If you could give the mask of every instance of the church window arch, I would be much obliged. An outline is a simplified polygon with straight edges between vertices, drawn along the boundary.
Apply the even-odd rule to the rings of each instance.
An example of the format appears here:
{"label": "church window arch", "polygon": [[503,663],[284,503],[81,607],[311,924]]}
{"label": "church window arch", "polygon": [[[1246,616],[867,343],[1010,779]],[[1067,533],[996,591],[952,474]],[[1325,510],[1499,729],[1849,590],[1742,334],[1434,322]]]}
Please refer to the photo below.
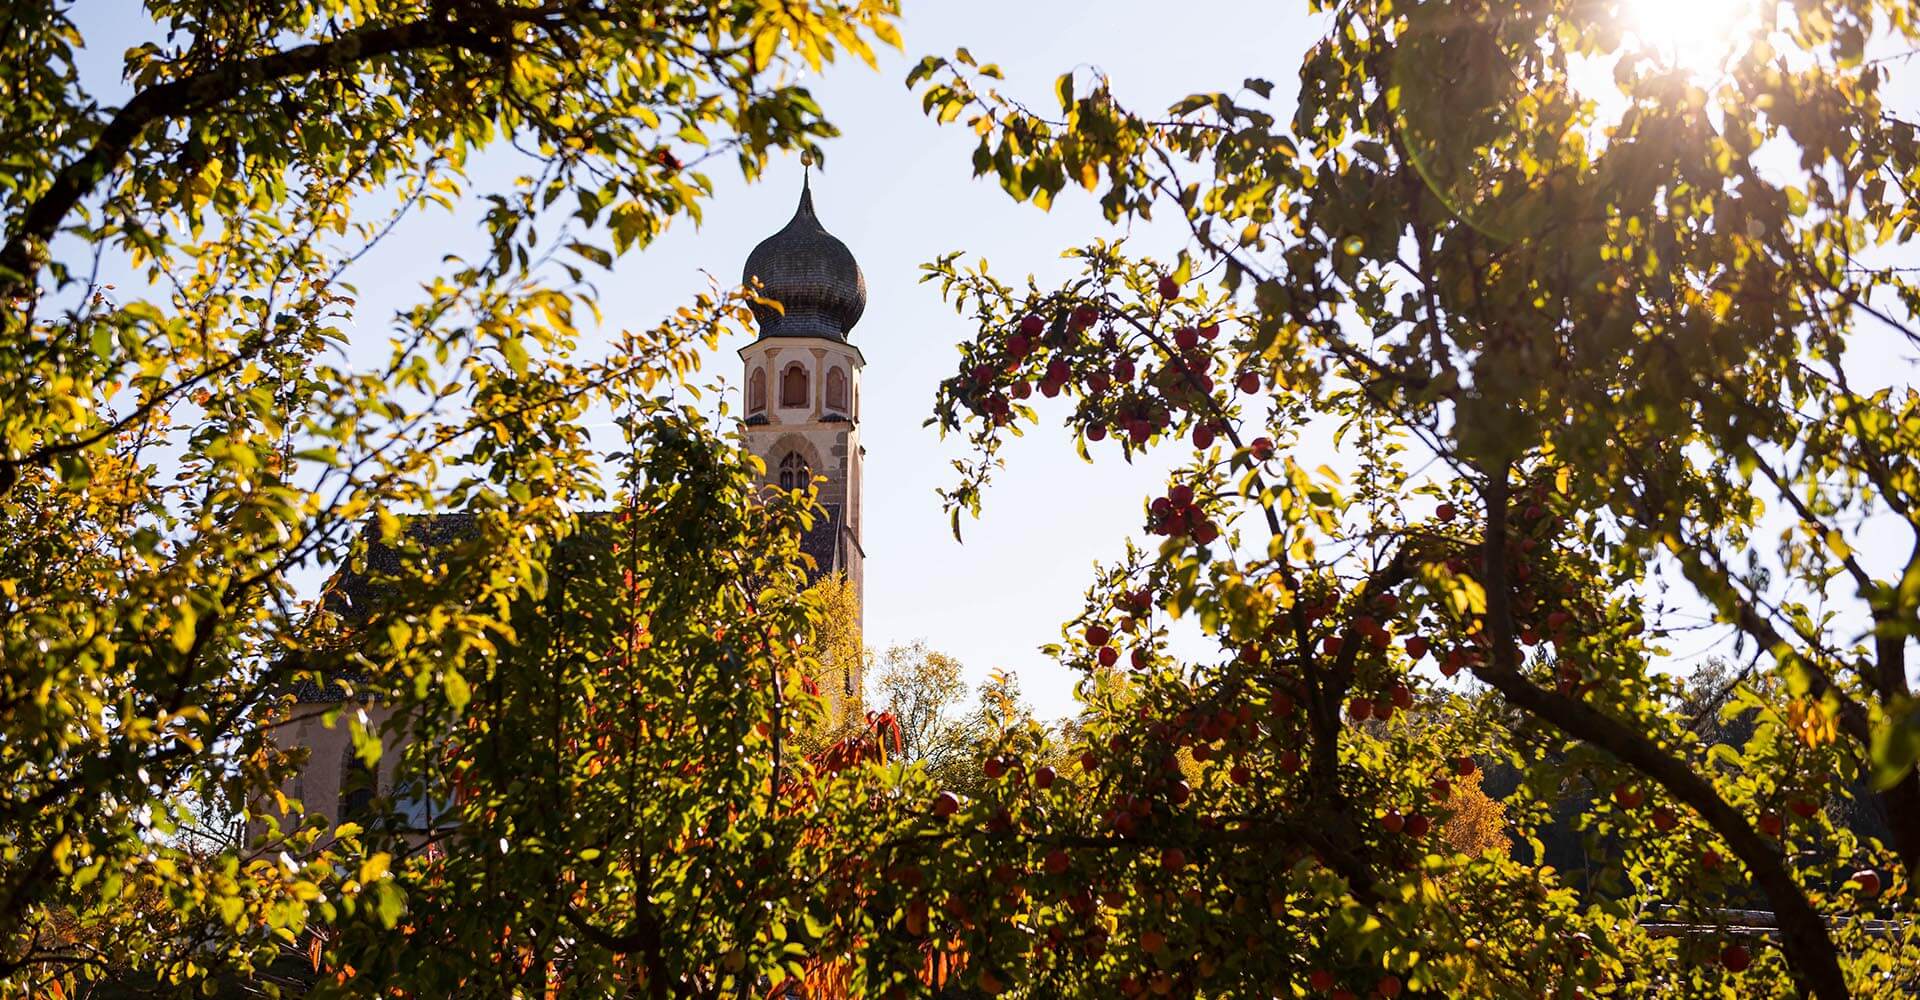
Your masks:
{"label": "church window arch", "polygon": [[750,414],[761,413],[767,409],[767,376],[764,368],[755,367],[749,378],[747,393],[747,409]]}
{"label": "church window arch", "polygon": [[808,406],[809,384],[808,372],[804,365],[796,361],[788,365],[783,371],[780,382],[780,398],[779,405],[784,408],[797,407],[804,407]]}
{"label": "church window arch", "polygon": [[825,406],[829,410],[844,414],[849,412],[848,378],[844,369],[836,366],[829,369],[825,385]]}
{"label": "church window arch", "polygon": [[784,490],[804,489],[811,483],[811,474],[805,458],[796,451],[790,451],[780,459],[778,471],[779,486]]}

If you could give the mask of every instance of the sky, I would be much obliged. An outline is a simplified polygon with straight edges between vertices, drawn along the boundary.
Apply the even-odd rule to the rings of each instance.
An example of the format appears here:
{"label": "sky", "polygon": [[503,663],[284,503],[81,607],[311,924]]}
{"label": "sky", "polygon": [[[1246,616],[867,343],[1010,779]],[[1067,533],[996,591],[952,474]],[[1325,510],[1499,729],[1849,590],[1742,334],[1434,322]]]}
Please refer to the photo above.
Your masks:
{"label": "sky", "polygon": [[[1238,89],[1244,77],[1263,76],[1291,95],[1301,55],[1321,34],[1304,1],[1264,0],[907,0],[903,51],[881,53],[877,71],[848,59],[807,82],[843,136],[825,145],[827,162],[812,178],[818,215],[862,263],[870,293],[866,312],[850,338],[865,355],[861,436],[866,449],[866,640],[874,648],[920,640],[961,660],[973,685],[995,670],[1011,670],[1043,719],[1072,715],[1075,674],[1038,653],[1078,611],[1096,561],[1118,558],[1177,456],[1169,450],[1128,466],[1107,450],[1097,465],[1082,463],[1044,405],[1040,428],[1014,441],[977,522],[963,519],[964,543],[955,541],[935,490],[955,481],[951,462],[965,447],[925,426],[939,380],[954,370],[956,344],[973,332],[920,276],[920,265],[955,249],[989,260],[1004,281],[1035,273],[1043,284],[1068,272],[1059,252],[1099,237],[1127,236],[1136,250],[1169,259],[1185,244],[1185,226],[1176,219],[1119,230],[1104,222],[1091,198],[1070,188],[1049,214],[1011,201],[993,180],[971,177],[972,132],[928,120],[902,81],[923,54],[949,55],[960,45],[1005,71],[1004,91],[1037,107],[1049,107],[1054,77],[1069,70],[1107,73],[1121,101],[1136,108],[1161,109],[1191,92]],[[752,246],[787,223],[799,195],[801,166],[790,157],[750,186],[724,161],[709,170],[719,187],[698,227],[682,219],[652,246],[625,256],[597,280],[608,335],[622,327],[647,327],[718,280],[731,286]],[[365,259],[355,275],[361,302],[351,333],[355,352],[383,359],[393,310],[409,302],[446,253],[478,252],[482,239],[470,204],[457,212],[415,215]],[[123,99],[118,54],[153,30],[134,0],[81,0],[75,14],[92,50],[83,66],[88,85],[104,101]],[[712,353],[704,372],[739,386],[738,337]],[[503,160],[476,168],[476,181],[516,166]],[[1308,468],[1338,456],[1306,454]]]}

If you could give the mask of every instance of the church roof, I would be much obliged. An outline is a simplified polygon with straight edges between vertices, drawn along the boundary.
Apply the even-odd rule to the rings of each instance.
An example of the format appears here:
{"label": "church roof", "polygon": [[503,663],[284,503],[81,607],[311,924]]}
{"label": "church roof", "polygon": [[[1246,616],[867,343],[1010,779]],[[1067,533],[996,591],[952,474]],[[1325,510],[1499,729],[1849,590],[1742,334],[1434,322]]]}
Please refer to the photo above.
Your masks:
{"label": "church roof", "polygon": [[[370,573],[341,568],[325,585],[321,599],[323,607],[338,618],[345,634],[339,637],[347,646],[387,598],[389,585],[375,578],[400,572],[401,552],[370,538],[364,562]],[[810,584],[845,568],[841,508],[838,504],[822,503],[822,510],[799,540],[800,550],[813,560],[807,576]],[[348,689],[343,684],[357,685],[366,678],[358,672],[341,664],[338,656],[322,649],[308,656],[301,654],[301,669],[318,670],[325,678],[302,677],[291,686],[291,694],[302,703],[346,701]],[[470,538],[477,531],[473,515],[463,512],[408,517],[406,530],[422,548],[428,550]],[[553,556],[560,560],[601,543],[592,531],[581,530],[561,541]],[[595,511],[582,514],[583,528],[592,523],[609,523],[615,511]],[[331,645],[336,654],[343,647]]]}
{"label": "church roof", "polygon": [[799,206],[785,227],[759,244],[748,257],[743,272],[743,283],[751,285],[756,278],[761,284],[761,296],[779,302],[784,310],[762,305],[753,307],[761,337],[816,337],[844,341],[863,313],[868,297],[863,273],[848,247],[825,230],[816,215],[809,184],[804,184]]}

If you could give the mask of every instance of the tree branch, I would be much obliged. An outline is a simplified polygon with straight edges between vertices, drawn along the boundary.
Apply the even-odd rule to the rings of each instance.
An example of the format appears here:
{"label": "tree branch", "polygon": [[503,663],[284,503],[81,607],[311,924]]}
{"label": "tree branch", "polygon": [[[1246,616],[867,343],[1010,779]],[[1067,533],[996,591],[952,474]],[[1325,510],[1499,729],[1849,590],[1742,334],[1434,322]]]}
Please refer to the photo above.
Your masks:
{"label": "tree branch", "polygon": [[220,104],[253,87],[403,53],[452,46],[484,51],[493,49],[501,28],[541,20],[535,10],[511,11],[496,7],[465,12],[458,21],[418,21],[397,25],[356,29],[331,40],[231,62],[142,90],[117,111],[87,151],[56,173],[48,186],[21,214],[0,250],[0,298],[18,298],[30,290],[41,263],[40,254],[81,200],[122,160],[149,126]]}

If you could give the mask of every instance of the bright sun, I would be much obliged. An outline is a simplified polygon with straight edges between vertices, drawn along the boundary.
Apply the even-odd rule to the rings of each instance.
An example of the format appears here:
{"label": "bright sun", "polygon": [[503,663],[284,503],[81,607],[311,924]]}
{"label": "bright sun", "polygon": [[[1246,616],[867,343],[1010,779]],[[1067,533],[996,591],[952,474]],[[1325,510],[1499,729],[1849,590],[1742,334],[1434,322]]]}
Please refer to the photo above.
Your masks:
{"label": "bright sun", "polygon": [[1696,73],[1710,72],[1720,67],[1750,34],[1758,19],[1761,0],[1627,0],[1629,30],[1645,45],[1673,66]]}

